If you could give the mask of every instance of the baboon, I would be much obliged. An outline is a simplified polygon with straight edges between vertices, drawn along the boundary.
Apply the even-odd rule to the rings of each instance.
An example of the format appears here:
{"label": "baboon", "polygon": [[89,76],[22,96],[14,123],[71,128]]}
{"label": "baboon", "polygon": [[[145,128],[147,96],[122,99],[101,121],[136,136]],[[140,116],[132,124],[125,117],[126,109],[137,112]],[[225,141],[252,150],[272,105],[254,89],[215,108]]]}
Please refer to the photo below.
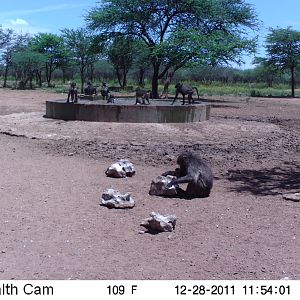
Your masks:
{"label": "baboon", "polygon": [[[138,88],[137,90],[136,88],[136,101],[135,105],[139,104],[150,104],[150,103],[149,99],[151,95],[150,92],[152,91],[146,91]],[[146,102],[147,100],[147,103]]]}
{"label": "baboon", "polygon": [[109,88],[105,82],[104,83],[103,81],[102,86],[100,90],[100,92],[103,98],[103,100],[108,100],[110,91],[109,92]]}
{"label": "baboon", "polygon": [[212,188],[213,184],[213,174],[211,169],[209,165],[200,157],[190,152],[185,152],[178,156],[177,163],[180,166],[173,171],[165,172],[162,176],[171,175],[178,177],[172,180],[167,187],[170,187],[175,184],[188,183],[187,188],[185,191],[179,188],[178,191],[180,197],[187,199],[208,197]]}
{"label": "baboon", "polygon": [[91,81],[87,81],[87,86],[84,91],[85,95],[96,95],[97,93],[97,92],[96,88],[92,85]]}
{"label": "baboon", "polygon": [[113,103],[111,104],[115,103],[115,96],[114,95],[109,93],[107,101],[107,103]]}
{"label": "baboon", "polygon": [[172,105],[173,105],[177,98],[179,93],[182,94],[183,100],[182,105],[186,104],[185,103],[185,95],[189,96],[188,97],[188,103],[190,104],[194,103],[194,98],[193,100],[192,96],[196,91],[199,101],[199,96],[198,89],[195,87],[191,87],[187,85],[185,85],[181,83],[177,83],[175,86],[176,90],[176,94],[174,100],[173,99]]}
{"label": "baboon", "polygon": [[68,93],[67,103],[69,103],[70,98],[71,96],[71,100],[73,103],[77,103],[78,101],[78,96],[77,92],[76,83],[72,82],[70,85],[70,87]]}

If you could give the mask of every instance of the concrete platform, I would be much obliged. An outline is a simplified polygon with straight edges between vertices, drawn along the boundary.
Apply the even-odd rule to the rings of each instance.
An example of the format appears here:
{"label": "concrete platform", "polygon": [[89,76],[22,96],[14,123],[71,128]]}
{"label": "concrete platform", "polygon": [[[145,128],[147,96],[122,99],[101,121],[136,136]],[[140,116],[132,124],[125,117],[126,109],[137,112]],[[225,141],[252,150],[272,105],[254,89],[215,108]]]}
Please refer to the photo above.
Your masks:
{"label": "concrete platform", "polygon": [[84,100],[94,101],[98,100],[102,100],[104,98],[100,95],[87,95],[79,94],[78,97],[79,99]]}
{"label": "concrete platform", "polygon": [[60,101],[46,101],[46,113],[45,117],[49,118],[67,120],[75,120],[99,122],[141,123],[178,123],[199,122],[208,120],[210,116],[210,110],[211,106],[209,104],[179,105],[170,106],[170,102],[156,100],[158,101],[152,100],[150,105],[134,105],[133,102],[117,101],[121,103],[113,104],[106,104],[105,101],[83,101],[81,100],[77,103],[68,103],[64,100]]}

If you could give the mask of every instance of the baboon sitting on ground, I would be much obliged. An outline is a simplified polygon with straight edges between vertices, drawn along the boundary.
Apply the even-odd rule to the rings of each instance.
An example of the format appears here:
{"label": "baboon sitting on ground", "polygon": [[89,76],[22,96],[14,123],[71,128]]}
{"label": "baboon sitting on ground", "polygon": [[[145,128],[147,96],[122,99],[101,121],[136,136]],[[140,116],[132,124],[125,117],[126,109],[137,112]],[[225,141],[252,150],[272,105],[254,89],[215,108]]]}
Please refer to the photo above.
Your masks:
{"label": "baboon sitting on ground", "polygon": [[175,171],[169,171],[164,173],[163,176],[172,175],[177,177],[170,182],[167,187],[171,187],[172,185],[177,184],[188,183],[186,190],[178,189],[179,196],[186,199],[209,197],[213,184],[213,174],[211,169],[209,165],[200,157],[190,152],[185,152],[178,156],[177,163],[180,167],[175,169]]}

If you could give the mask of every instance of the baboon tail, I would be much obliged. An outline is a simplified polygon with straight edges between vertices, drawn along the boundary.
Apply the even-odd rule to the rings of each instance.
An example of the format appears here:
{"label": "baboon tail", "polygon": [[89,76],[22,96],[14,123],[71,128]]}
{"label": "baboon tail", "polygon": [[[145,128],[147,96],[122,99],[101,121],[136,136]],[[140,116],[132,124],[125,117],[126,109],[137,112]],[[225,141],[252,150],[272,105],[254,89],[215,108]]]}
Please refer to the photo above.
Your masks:
{"label": "baboon tail", "polygon": [[193,87],[193,89],[195,89],[197,94],[198,100],[200,100],[198,91],[197,87]]}

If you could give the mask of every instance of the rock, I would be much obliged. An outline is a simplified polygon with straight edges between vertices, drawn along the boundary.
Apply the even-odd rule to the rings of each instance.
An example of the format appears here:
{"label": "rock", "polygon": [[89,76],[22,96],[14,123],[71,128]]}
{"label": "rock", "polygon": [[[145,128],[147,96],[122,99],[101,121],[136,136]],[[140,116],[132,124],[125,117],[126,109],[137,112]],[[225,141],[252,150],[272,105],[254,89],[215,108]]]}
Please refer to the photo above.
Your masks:
{"label": "rock", "polygon": [[169,188],[167,188],[168,183],[170,183],[174,177],[175,179],[176,177],[169,175],[165,176],[159,176],[155,179],[153,180],[151,184],[149,193],[150,195],[165,196],[176,196],[177,194],[177,188],[179,188],[179,186],[177,185],[173,185]]}
{"label": "rock", "polygon": [[135,173],[135,169],[133,165],[130,161],[126,159],[122,159],[113,164],[106,170],[105,174],[109,177],[119,178],[132,177]]}
{"label": "rock", "polygon": [[165,216],[158,213],[153,212],[150,214],[150,218],[145,219],[140,225],[144,227],[150,231],[159,232],[170,232],[174,230],[175,229],[176,221],[177,217],[174,215],[167,215]]}
{"label": "rock", "polygon": [[130,193],[127,193],[123,195],[121,194],[117,191],[113,189],[107,189],[107,190],[103,192],[102,196],[101,203],[100,205],[105,206],[109,208],[132,208],[135,206],[135,202],[132,198]]}
{"label": "rock", "polygon": [[284,194],[282,195],[284,199],[296,202],[299,202],[300,200],[300,193],[295,193],[291,194]]}

